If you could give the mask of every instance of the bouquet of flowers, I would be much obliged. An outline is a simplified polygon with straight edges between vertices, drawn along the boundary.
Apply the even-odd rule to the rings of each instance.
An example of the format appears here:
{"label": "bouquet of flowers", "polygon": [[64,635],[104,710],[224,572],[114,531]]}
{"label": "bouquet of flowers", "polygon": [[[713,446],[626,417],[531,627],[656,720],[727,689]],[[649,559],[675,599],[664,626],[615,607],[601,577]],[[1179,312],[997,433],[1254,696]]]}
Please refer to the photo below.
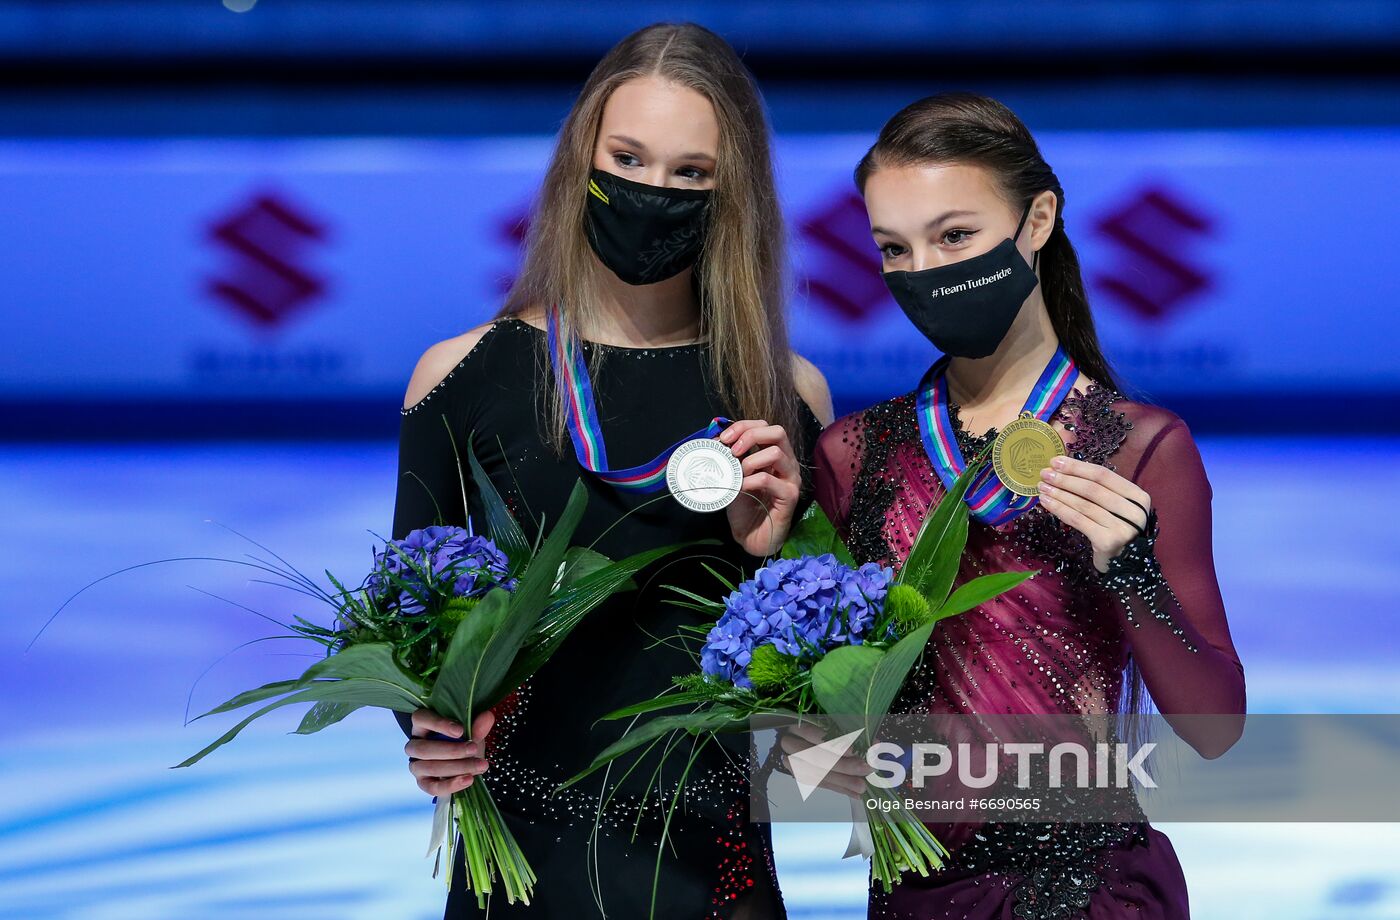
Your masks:
{"label": "bouquet of flowers", "polygon": [[[248,563],[282,579],[288,587],[328,604],[336,614],[329,629],[297,615],[283,627],[324,647],[327,654],[296,678],[274,682],[240,694],[203,715],[222,713],[272,699],[177,767],[188,767],[231,740],[257,718],[286,705],[312,703],[296,733],[313,734],[367,705],[409,713],[426,706],[462,725],[470,725],[474,716],[500,702],[543,664],[582,618],[614,592],[632,585],[632,575],[680,546],[659,547],[615,562],[590,549],[568,545],[586,505],[586,488],[577,482],[557,523],[532,546],[469,450],[474,476],[482,495],[494,541],[457,527],[433,526],[416,530],[375,552],[373,568],[357,589],[347,589],[327,571],[333,591],[325,590],[277,557]],[[479,777],[469,787],[437,801],[429,856],[446,844],[449,886],[458,832],[463,842],[468,885],[484,908],[499,876],[507,902],[529,902],[536,877],[499,813],[485,782]]]}
{"label": "bouquet of flowers", "polygon": [[[566,785],[639,748],[685,732],[705,743],[720,733],[749,731],[753,716],[824,717],[859,729],[861,749],[873,742],[877,728],[940,621],[973,608],[1035,575],[1035,571],[988,574],[953,588],[969,525],[963,495],[982,464],[972,463],[924,523],[899,572],[873,563],[857,564],[820,508],[813,505],[794,529],[779,558],[772,561],[717,600],[682,591],[684,605],[719,615],[715,622],[693,630],[699,641],[698,672],[678,677],[673,692],[612,712],[604,718],[623,719],[685,706],[690,710],[636,724]],[[872,875],[888,891],[905,870],[927,874],[940,867],[947,852],[923,823],[896,809],[879,809],[855,802],[852,808],[863,809],[848,857],[858,851],[872,859]],[[891,794],[867,784],[865,803]]]}

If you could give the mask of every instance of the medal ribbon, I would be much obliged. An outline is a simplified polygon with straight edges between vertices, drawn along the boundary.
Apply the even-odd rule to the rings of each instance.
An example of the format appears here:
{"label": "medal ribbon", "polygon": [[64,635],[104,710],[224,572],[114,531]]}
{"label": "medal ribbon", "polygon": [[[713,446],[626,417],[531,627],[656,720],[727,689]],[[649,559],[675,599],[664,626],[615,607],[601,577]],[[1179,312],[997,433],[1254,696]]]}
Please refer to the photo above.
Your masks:
{"label": "medal ribbon", "polygon": [[557,310],[550,310],[548,316],[548,344],[556,382],[565,400],[566,420],[578,462],[596,477],[620,490],[639,493],[651,493],[665,488],[667,464],[673,452],[684,443],[699,438],[714,438],[732,423],[726,417],[716,417],[704,428],[676,442],[651,461],[637,466],[619,470],[608,469],[608,462],[586,360],[574,341],[562,341],[558,333]]}
{"label": "medal ribbon", "polygon": [[[916,399],[916,412],[924,448],[945,489],[951,490],[956,479],[966,468],[967,464],[958,446],[949,416],[945,370],[951,357],[944,355],[928,370],[920,383]],[[1038,504],[1038,496],[1022,496],[1008,489],[996,474],[990,461],[969,485],[965,500],[973,517],[993,527],[1006,523]],[[1060,345],[1045,368],[1020,412],[1046,423],[1069,393],[1077,374],[1077,365]]]}

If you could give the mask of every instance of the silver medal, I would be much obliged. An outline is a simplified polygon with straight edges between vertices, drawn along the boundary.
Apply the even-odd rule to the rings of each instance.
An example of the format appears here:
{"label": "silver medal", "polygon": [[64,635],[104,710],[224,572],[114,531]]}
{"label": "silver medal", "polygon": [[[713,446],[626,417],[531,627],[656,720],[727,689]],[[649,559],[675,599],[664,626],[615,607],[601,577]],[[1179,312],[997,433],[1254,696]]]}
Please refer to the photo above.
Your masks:
{"label": "silver medal", "polygon": [[743,477],[741,463],[728,446],[713,438],[697,438],[681,444],[672,454],[667,464],[666,481],[671,494],[683,506],[697,512],[711,512],[721,510],[730,504],[739,494]]}

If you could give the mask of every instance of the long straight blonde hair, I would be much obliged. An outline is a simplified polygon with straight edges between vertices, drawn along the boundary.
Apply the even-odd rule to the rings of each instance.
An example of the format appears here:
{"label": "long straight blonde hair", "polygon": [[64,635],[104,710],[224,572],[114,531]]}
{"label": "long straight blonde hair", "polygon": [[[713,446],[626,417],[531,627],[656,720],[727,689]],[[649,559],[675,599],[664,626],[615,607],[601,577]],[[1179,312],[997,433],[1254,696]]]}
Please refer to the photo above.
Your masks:
{"label": "long straight blonde hair", "polygon": [[[802,434],[783,308],[784,274],[784,231],[773,175],[768,123],[756,83],[731,46],[718,35],[698,25],[661,23],[639,29],[616,44],[593,69],[562,127],[531,218],[523,267],[498,316],[518,315],[534,307],[560,307],[560,335],[576,342],[584,319],[596,308],[604,267],[596,259],[586,237],[586,189],[605,103],[617,87],[634,78],[656,75],[699,92],[713,104],[719,127],[719,147],[704,248],[695,268],[701,303],[701,334],[710,342],[710,375],[731,413],[783,425],[796,449],[801,450]],[[542,370],[554,397],[550,441],[561,453],[568,442],[563,398],[547,369],[548,351],[541,351]],[[603,349],[593,349],[594,372]]]}

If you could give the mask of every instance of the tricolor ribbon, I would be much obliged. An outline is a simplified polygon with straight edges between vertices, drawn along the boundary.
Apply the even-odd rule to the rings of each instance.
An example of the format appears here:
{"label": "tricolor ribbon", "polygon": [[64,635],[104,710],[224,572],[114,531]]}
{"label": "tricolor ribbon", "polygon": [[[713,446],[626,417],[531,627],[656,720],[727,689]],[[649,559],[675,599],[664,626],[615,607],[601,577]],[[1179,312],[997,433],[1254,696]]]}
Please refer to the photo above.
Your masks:
{"label": "tricolor ribbon", "polygon": [[[920,383],[916,399],[916,412],[923,444],[934,469],[946,489],[950,490],[967,465],[958,446],[949,416],[946,377],[945,373],[950,357],[945,354],[928,370]],[[1038,504],[1038,496],[1022,496],[1006,488],[989,461],[971,483],[965,497],[972,516],[994,528],[1006,523]],[[1071,390],[1077,375],[1077,365],[1060,345],[1045,368],[1021,410],[1046,423]]]}
{"label": "tricolor ribbon", "polygon": [[657,492],[665,487],[667,464],[673,452],[684,443],[699,438],[714,438],[732,422],[724,417],[714,417],[706,427],[677,441],[648,463],[620,470],[610,470],[586,360],[574,339],[565,340],[559,335],[557,309],[548,312],[548,343],[555,379],[565,401],[566,421],[578,462],[598,479],[624,491],[643,493]]}

